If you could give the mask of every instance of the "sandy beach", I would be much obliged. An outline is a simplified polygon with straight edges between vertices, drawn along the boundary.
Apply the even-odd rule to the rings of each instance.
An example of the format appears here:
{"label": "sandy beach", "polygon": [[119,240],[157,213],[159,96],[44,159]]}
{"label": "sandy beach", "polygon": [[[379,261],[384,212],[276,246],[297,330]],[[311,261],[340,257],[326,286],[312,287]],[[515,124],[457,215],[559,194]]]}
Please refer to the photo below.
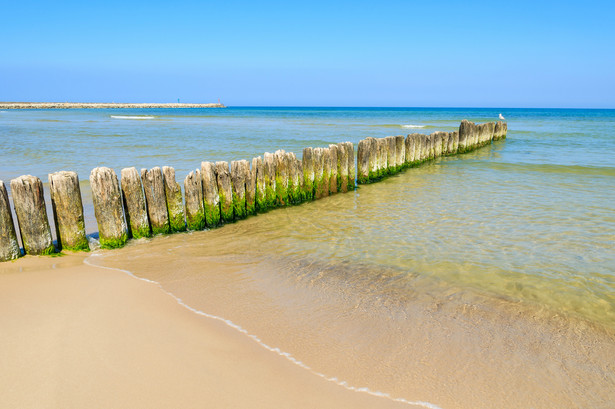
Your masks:
{"label": "sandy beach", "polygon": [[29,257],[0,265],[0,350],[4,351],[0,375],[0,394],[3,408],[169,408],[173,407],[262,408],[282,407],[305,408],[389,408],[414,406],[349,390],[316,376],[263,347],[222,322],[196,315],[180,305],[156,285],[140,280],[118,271],[84,265],[84,255],[70,255],[56,258]]}

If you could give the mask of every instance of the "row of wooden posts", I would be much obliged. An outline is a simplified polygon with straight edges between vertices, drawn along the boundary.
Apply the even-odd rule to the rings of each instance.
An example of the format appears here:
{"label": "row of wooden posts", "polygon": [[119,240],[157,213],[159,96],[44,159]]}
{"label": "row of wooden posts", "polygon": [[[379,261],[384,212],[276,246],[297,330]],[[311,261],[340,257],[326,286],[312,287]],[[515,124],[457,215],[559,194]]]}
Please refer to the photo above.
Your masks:
{"label": "row of wooden posts", "polygon": [[[154,235],[212,228],[278,207],[293,205],[353,190],[356,185],[374,182],[404,169],[441,156],[467,152],[507,136],[507,124],[502,122],[477,125],[463,120],[458,131],[364,139],[359,141],[355,176],[355,156],[353,143],[345,142],[322,148],[304,148],[301,161],[293,153],[280,150],[254,158],[249,162],[245,160],[226,162],[202,162],[200,169],[190,172],[184,180],[184,198],[172,167],[146,169],[126,168],[121,170],[121,189],[116,173],[106,166],[92,169],[90,180],[94,209],[99,231],[99,243],[102,248],[119,248],[130,238],[150,237]],[[57,242],[54,247],[44,199],[43,184],[39,178],[27,174],[12,180],[10,186],[20,234],[25,254],[44,255],[63,250],[90,250],[85,230],[84,215],[78,175],[74,172],[62,171],[48,175]],[[18,242],[6,187],[0,180],[0,261],[12,260],[22,255]]]}

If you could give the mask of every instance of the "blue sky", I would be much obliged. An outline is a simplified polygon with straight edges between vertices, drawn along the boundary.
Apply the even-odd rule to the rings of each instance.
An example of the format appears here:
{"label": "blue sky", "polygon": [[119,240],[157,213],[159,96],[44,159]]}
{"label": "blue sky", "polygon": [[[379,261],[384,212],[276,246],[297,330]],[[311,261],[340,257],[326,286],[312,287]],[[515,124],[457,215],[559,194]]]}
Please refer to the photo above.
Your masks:
{"label": "blue sky", "polygon": [[314,1],[304,2],[256,1],[100,2],[5,2],[2,7],[0,62],[0,101],[177,102],[213,102],[219,98],[228,105],[521,107],[582,107],[615,108],[615,7],[610,2],[524,1],[507,2],[387,1]]}

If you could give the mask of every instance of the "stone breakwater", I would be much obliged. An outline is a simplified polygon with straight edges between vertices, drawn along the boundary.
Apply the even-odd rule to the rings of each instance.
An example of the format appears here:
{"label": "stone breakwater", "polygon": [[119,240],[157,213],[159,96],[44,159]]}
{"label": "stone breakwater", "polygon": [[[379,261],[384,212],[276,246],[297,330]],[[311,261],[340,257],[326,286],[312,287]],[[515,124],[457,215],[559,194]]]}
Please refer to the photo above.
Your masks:
{"label": "stone breakwater", "polygon": [[[364,139],[359,142],[356,157],[353,143],[343,142],[326,147],[304,148],[301,160],[294,153],[281,150],[248,160],[204,162],[185,177],[183,189],[175,179],[175,170],[167,166],[146,169],[126,168],[121,170],[121,181],[113,169],[102,167],[94,168],[90,175],[94,211],[98,226],[100,248],[120,248],[131,238],[150,237],[156,235],[216,228],[279,207],[295,205],[354,190],[357,184],[371,183],[442,156],[462,154],[507,137],[507,124],[503,122],[478,124],[463,120],[458,130],[453,132],[435,132],[429,135],[417,134]],[[43,255],[63,250],[89,250],[90,246],[86,239],[83,207],[78,176],[75,172],[61,171],[49,175],[52,205],[57,241],[54,246],[45,205],[42,180],[28,174],[10,181],[13,205],[18,221],[14,223],[8,194],[4,182],[0,180],[0,261],[12,260],[24,254]],[[23,253],[17,239],[18,231],[23,245]]]}
{"label": "stone breakwater", "polygon": [[156,108],[225,108],[224,104],[216,103],[199,104],[181,103],[74,103],[68,102],[62,103],[44,102],[46,103],[23,102],[0,102],[0,109],[104,109],[115,109]]}

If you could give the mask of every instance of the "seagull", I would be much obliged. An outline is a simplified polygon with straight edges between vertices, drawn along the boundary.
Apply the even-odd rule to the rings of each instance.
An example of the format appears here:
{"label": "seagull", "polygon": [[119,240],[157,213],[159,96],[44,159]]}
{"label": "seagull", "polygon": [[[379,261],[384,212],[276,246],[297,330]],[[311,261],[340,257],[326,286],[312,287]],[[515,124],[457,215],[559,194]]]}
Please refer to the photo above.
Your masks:
{"label": "seagull", "polygon": [[499,119],[501,120],[505,120],[504,116],[500,113],[499,115]]}

